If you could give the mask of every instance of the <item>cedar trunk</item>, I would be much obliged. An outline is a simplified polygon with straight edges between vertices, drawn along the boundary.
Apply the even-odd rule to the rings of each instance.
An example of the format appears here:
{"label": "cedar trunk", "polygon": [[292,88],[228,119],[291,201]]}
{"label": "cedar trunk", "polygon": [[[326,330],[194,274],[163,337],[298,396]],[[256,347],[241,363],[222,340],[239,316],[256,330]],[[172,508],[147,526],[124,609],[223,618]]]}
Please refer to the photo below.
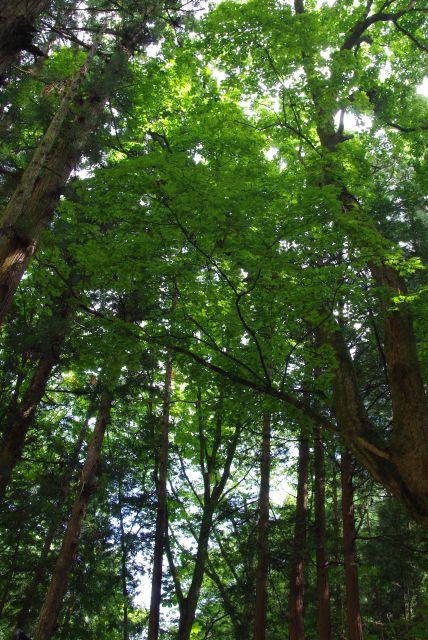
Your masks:
{"label": "cedar trunk", "polygon": [[41,610],[34,638],[38,640],[50,640],[56,628],[58,617],[61,609],[70,571],[73,564],[79,542],[81,530],[91,496],[95,488],[96,472],[106,428],[109,422],[112,402],[112,392],[105,390],[102,395],[96,423],[91,441],[89,446],[86,460],[82,470],[80,483],[75,501],[70,516],[45,600]]}
{"label": "cedar trunk", "polygon": [[254,620],[254,640],[265,640],[266,636],[267,600],[268,575],[269,561],[269,543],[268,539],[269,511],[270,471],[270,451],[271,429],[271,414],[266,412],[263,418],[260,469],[259,511],[258,530],[256,584],[255,615]]}
{"label": "cedar trunk", "polygon": [[308,490],[309,441],[304,427],[302,427],[300,437],[298,471],[298,480],[296,506],[296,514],[293,547],[293,553],[291,562],[290,590],[289,595],[289,640],[304,640],[305,636],[304,631],[304,568],[306,549],[307,527]]}
{"label": "cedar trunk", "polygon": [[162,418],[161,423],[161,431],[159,461],[159,474],[157,490],[157,506],[153,569],[152,579],[150,612],[148,634],[148,640],[157,640],[159,635],[160,608],[162,579],[162,570],[164,547],[165,532],[167,524],[167,481],[168,459],[169,435],[169,421],[170,399],[173,361],[171,357],[168,357],[166,365]]}
{"label": "cedar trunk", "polygon": [[349,640],[363,640],[362,620],[360,610],[359,588],[356,549],[356,534],[354,513],[353,486],[352,478],[353,474],[352,465],[352,460],[349,452],[346,450],[342,453],[341,462],[342,504],[343,530],[344,563],[345,573],[347,616],[347,621]]}
{"label": "cedar trunk", "polygon": [[316,572],[318,614],[317,618],[318,634],[319,640],[331,640],[330,597],[330,593],[328,575],[328,562],[326,552],[326,526],[325,503],[325,482],[324,451],[320,426],[315,427],[315,532],[316,544]]}
{"label": "cedar trunk", "polygon": [[69,493],[72,478],[77,466],[81,449],[87,433],[90,419],[95,411],[92,403],[88,409],[86,417],[71,455],[61,482],[60,494],[56,503],[54,515],[49,525],[39,560],[32,579],[28,584],[23,594],[21,608],[17,617],[16,629],[26,629],[32,608],[35,606],[35,602],[39,588],[49,570],[49,557],[52,545],[58,530],[62,517],[62,510]]}
{"label": "cedar trunk", "polygon": [[[86,62],[72,82],[49,126],[34,154],[7,206],[0,222],[0,323],[3,322],[20,281],[33,255],[41,235],[47,226],[72,171],[80,159],[90,136],[97,127],[106,103],[112,92],[122,77],[121,71],[124,63],[137,45],[146,42],[148,37],[140,22],[127,31],[127,39],[120,42],[113,53],[105,62],[102,78],[98,76],[92,86],[85,90],[85,96],[79,95],[82,81],[86,74],[86,66],[96,54],[99,43],[97,39],[88,54]],[[78,112],[74,117],[70,118],[71,107],[77,108]],[[153,13],[157,11],[155,3]]]}

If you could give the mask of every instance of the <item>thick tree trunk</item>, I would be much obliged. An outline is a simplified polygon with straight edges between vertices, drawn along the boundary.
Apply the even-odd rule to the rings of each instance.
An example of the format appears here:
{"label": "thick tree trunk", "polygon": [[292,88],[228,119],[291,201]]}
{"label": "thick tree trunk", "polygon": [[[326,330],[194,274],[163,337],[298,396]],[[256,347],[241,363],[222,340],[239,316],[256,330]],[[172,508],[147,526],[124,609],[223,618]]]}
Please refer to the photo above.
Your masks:
{"label": "thick tree trunk", "polygon": [[14,468],[21,458],[26,436],[31,425],[36,411],[44,394],[53,367],[58,363],[69,325],[72,307],[68,298],[62,299],[59,313],[53,324],[55,332],[40,359],[31,379],[22,401],[3,438],[0,455],[0,505],[3,499]]}
{"label": "thick tree trunk", "polygon": [[293,547],[293,553],[291,563],[290,589],[289,596],[289,640],[304,640],[305,636],[304,629],[304,567],[306,550],[307,528],[308,488],[309,441],[304,427],[302,427],[300,436],[298,470],[298,480],[296,504],[296,514]]}
{"label": "thick tree trunk", "polygon": [[18,56],[21,51],[27,51],[34,54],[34,48],[32,44],[32,40],[35,32],[35,23],[40,14],[50,5],[49,0],[5,0],[0,0],[0,84],[2,84],[5,73],[10,65]]}
{"label": "thick tree trunk", "polygon": [[[47,226],[72,171],[80,159],[89,138],[97,126],[107,101],[122,76],[123,65],[138,44],[142,44],[148,41],[148,36],[140,21],[128,29],[127,38],[120,42],[111,56],[104,63],[104,71],[102,77],[98,75],[92,86],[86,89],[87,94],[84,98],[78,95],[81,81],[86,75],[86,68],[96,54],[98,47],[98,39],[88,54],[87,62],[76,75],[22,177],[0,221],[0,324],[3,322],[20,281],[33,255],[42,232]],[[76,102],[75,97],[79,98],[78,114],[69,122],[70,108]],[[154,16],[158,10],[155,2],[153,10]]]}
{"label": "thick tree trunk", "polygon": [[90,420],[94,413],[94,407],[92,403],[88,409],[86,417],[71,455],[67,464],[67,467],[62,479],[60,490],[60,494],[55,505],[55,513],[49,525],[42,550],[33,577],[29,582],[23,594],[21,608],[18,614],[17,619],[16,628],[26,630],[31,612],[36,605],[39,588],[46,576],[50,568],[49,558],[52,545],[62,519],[62,511],[70,490],[71,481],[76,469],[79,457],[88,429]]}
{"label": "thick tree trunk", "polygon": [[75,501],[70,516],[45,600],[41,610],[34,638],[36,640],[50,640],[55,630],[68,580],[69,574],[72,567],[79,542],[81,530],[91,496],[95,488],[96,478],[96,472],[106,428],[109,422],[113,396],[111,391],[105,390],[102,395],[97,419],[84,466],[82,470],[80,483]]}
{"label": "thick tree trunk", "polygon": [[168,460],[169,436],[169,422],[170,400],[173,362],[171,356],[168,356],[166,365],[160,440],[159,461],[159,473],[157,491],[157,505],[155,539],[153,565],[150,612],[148,634],[148,640],[158,640],[159,631],[163,556],[164,552],[164,544],[165,532],[167,524],[167,482]]}
{"label": "thick tree trunk", "polygon": [[[335,405],[340,433],[349,449],[377,480],[402,501],[415,519],[428,529],[428,486],[426,470],[428,466],[428,410],[410,311],[404,303],[395,310],[391,309],[393,296],[400,296],[406,293],[405,283],[398,270],[386,264],[383,257],[374,253],[366,260],[375,284],[383,291],[381,307],[384,327],[384,348],[393,413],[393,433],[387,444],[375,441],[376,428],[367,429],[368,423],[358,386],[343,358],[345,338],[336,336],[329,342],[335,348],[339,363],[336,381],[353,399],[349,410],[350,416],[340,420]],[[357,223],[362,218],[365,225],[370,225],[369,218],[349,191],[337,181],[331,168],[332,158],[346,138],[340,128],[335,126],[335,117],[338,106],[336,87],[341,86],[340,70],[337,66],[330,81],[321,80],[313,58],[302,46],[302,61],[317,123],[317,131],[325,162],[322,184],[341,187],[339,198],[342,210]],[[357,44],[359,29],[365,30],[364,19],[343,43],[342,50],[350,50]],[[295,12],[301,15],[305,10],[303,0],[295,0]],[[384,239],[373,222],[370,231],[379,238],[379,245]],[[361,238],[356,233],[351,240],[358,248]],[[367,255],[365,239],[362,254]],[[353,421],[356,428],[348,429]],[[342,344],[337,352],[338,339]],[[347,405],[343,400],[341,410]]]}
{"label": "thick tree trunk", "polygon": [[319,640],[331,640],[330,597],[330,593],[328,575],[328,562],[326,552],[326,526],[325,503],[325,484],[324,451],[320,427],[317,425],[315,428],[315,532],[316,543],[317,597],[318,614],[317,623]]}
{"label": "thick tree trunk", "polygon": [[271,414],[266,411],[263,417],[262,439],[261,448],[260,471],[259,510],[257,551],[256,586],[255,611],[254,622],[254,640],[265,640],[266,636],[266,629],[268,586],[269,552],[268,527],[269,527],[269,502],[270,480],[270,464]]}
{"label": "thick tree trunk", "polygon": [[346,591],[347,621],[349,640],[363,640],[363,634],[360,607],[358,573],[356,550],[356,534],[354,512],[353,490],[352,475],[353,477],[352,464],[352,460],[349,453],[346,449],[342,454],[341,461],[342,507],[344,560]]}

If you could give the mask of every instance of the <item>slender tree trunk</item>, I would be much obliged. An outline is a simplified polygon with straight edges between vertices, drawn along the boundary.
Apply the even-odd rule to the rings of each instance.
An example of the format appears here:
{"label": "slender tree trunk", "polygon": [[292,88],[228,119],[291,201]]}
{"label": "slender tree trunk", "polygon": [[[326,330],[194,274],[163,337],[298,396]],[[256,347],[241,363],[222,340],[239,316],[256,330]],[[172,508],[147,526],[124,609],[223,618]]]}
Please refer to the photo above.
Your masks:
{"label": "slender tree trunk", "polygon": [[306,427],[302,427],[300,437],[298,471],[298,480],[296,506],[296,514],[290,582],[289,605],[289,640],[304,640],[305,636],[304,631],[304,566],[306,549],[307,527],[308,492],[309,443],[305,428]]}
{"label": "slender tree trunk", "polygon": [[315,428],[315,523],[317,583],[318,625],[318,640],[331,640],[330,597],[330,593],[328,575],[328,563],[325,546],[326,542],[325,488],[324,450],[320,427],[318,424]]}
{"label": "slender tree trunk", "polygon": [[153,563],[150,610],[148,634],[148,640],[158,640],[159,630],[163,556],[164,552],[164,541],[167,522],[167,482],[168,460],[169,436],[169,419],[172,371],[173,364],[172,357],[168,355],[166,365],[160,440],[159,461],[159,474],[157,486],[157,506],[155,539]]}
{"label": "slender tree trunk", "polygon": [[87,411],[86,417],[71,455],[61,482],[60,494],[55,505],[55,511],[47,531],[43,547],[33,577],[29,582],[23,594],[21,608],[18,614],[17,619],[16,628],[26,630],[31,611],[34,608],[39,588],[46,576],[50,568],[49,557],[52,545],[62,519],[62,511],[70,490],[71,481],[76,469],[79,457],[88,429],[90,420],[94,413],[94,406],[92,402]]}
{"label": "slender tree trunk", "polygon": [[97,420],[88,450],[86,461],[82,470],[80,483],[77,494],[63,539],[62,545],[54,568],[52,577],[44,603],[42,607],[34,636],[35,640],[50,640],[56,628],[58,617],[61,609],[70,571],[72,567],[79,542],[81,530],[91,496],[95,489],[96,477],[96,472],[106,428],[109,422],[113,396],[111,391],[105,390],[102,394]]}
{"label": "slender tree trunk", "polygon": [[[342,538],[340,527],[340,520],[338,502],[338,486],[336,460],[333,461],[332,478],[333,518],[334,534],[334,556],[336,567],[340,565],[341,561],[341,557],[339,545]],[[336,578],[334,594],[334,598],[335,610],[337,614],[339,636],[341,640],[344,640],[343,602],[342,593],[342,587],[341,580],[337,579]]]}
{"label": "slender tree trunk", "polygon": [[34,372],[20,406],[4,436],[2,442],[0,456],[0,505],[3,499],[14,468],[21,458],[26,436],[34,418],[35,413],[45,392],[46,386],[53,368],[58,363],[69,325],[72,308],[67,298],[61,301],[60,310],[56,320],[53,324],[56,333],[51,336],[51,342],[44,351]]}
{"label": "slender tree trunk", "polygon": [[262,439],[261,448],[260,471],[259,510],[257,551],[256,586],[255,613],[254,622],[254,640],[265,640],[266,636],[267,607],[268,589],[269,549],[268,531],[269,523],[269,502],[270,480],[270,464],[271,414],[265,410],[263,418]]}
{"label": "slender tree trunk", "polygon": [[122,585],[123,607],[123,640],[129,640],[129,630],[128,611],[129,597],[127,583],[127,549],[123,517],[123,512],[122,508],[123,504],[122,497],[122,489],[121,482],[119,482],[118,498],[119,506],[120,535],[121,557],[121,577]]}
{"label": "slender tree trunk", "polygon": [[190,586],[188,592],[187,597],[183,598],[180,608],[180,616],[177,640],[189,640],[195,616],[206,565],[208,557],[208,546],[211,529],[215,505],[212,501],[204,510],[198,538],[194,569]]}
{"label": "slender tree trunk", "polygon": [[0,84],[3,84],[4,74],[10,65],[18,56],[22,50],[31,51],[32,39],[35,29],[35,22],[39,15],[50,5],[48,0],[12,0],[0,0]]}
{"label": "slender tree trunk", "polygon": [[[216,426],[216,430],[211,455],[207,454],[201,427],[201,419],[199,423],[200,445],[201,455],[206,454],[206,466],[201,457],[201,468],[204,479],[204,499],[202,519],[197,541],[197,549],[191,583],[185,598],[184,596],[179,581],[177,572],[173,562],[171,551],[167,548],[168,558],[176,587],[180,613],[179,626],[176,640],[189,640],[194,621],[201,588],[208,559],[208,545],[213,523],[213,517],[230,474],[230,470],[241,430],[241,425],[237,425],[234,434],[228,443],[226,459],[221,477],[211,489],[212,476],[221,442],[221,411],[219,411]],[[219,405],[222,406],[223,398],[221,393]],[[200,411],[200,393],[199,395],[199,413]]]}
{"label": "slender tree trunk", "polygon": [[344,559],[346,591],[347,617],[347,621],[349,640],[363,640],[362,620],[360,610],[358,572],[356,552],[356,534],[354,513],[353,490],[352,478],[353,474],[351,457],[348,451],[344,450],[341,460],[342,507]]}

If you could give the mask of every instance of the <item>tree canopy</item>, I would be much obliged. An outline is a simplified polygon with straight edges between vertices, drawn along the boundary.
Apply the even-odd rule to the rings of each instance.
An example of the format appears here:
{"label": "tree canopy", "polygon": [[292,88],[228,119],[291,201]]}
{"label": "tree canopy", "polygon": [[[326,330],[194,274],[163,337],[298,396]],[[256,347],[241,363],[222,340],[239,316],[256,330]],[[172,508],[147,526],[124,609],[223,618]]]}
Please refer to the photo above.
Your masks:
{"label": "tree canopy", "polygon": [[427,97],[428,9],[421,0],[228,0],[212,3],[174,0],[0,1],[0,350],[1,366],[0,533],[0,633],[16,640],[120,639],[235,640],[373,639],[424,640],[428,627],[427,540],[428,518],[428,338]]}

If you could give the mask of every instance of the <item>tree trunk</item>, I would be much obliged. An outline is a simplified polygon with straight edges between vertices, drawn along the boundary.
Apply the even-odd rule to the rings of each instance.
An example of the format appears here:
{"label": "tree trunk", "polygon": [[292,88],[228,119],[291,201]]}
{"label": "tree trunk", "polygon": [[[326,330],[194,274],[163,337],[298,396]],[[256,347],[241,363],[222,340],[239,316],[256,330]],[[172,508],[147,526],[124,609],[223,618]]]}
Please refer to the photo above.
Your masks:
{"label": "tree trunk", "polygon": [[316,549],[316,580],[317,586],[318,622],[318,640],[331,640],[330,599],[330,595],[328,575],[328,563],[325,546],[326,542],[325,488],[324,450],[320,427],[317,425],[315,429],[315,527]]}
{"label": "tree trunk", "polygon": [[218,407],[215,434],[212,447],[212,454],[208,454],[202,428],[201,411],[201,396],[199,391],[198,396],[199,430],[201,471],[204,479],[204,497],[202,519],[197,541],[197,549],[191,583],[186,596],[184,598],[170,549],[168,554],[168,558],[176,587],[176,591],[179,604],[180,616],[177,640],[189,640],[195,616],[201,588],[208,559],[208,547],[213,521],[214,514],[229,477],[232,463],[241,431],[242,426],[239,424],[235,427],[235,431],[228,443],[227,448],[226,458],[220,479],[212,486],[212,478],[222,440],[221,419],[221,412],[223,404],[223,393],[221,393]]}
{"label": "tree trunk", "polygon": [[10,65],[18,56],[21,51],[28,51],[32,53],[32,41],[35,31],[35,22],[39,16],[50,4],[48,0],[15,0],[12,2],[9,0],[0,0],[0,86],[4,80],[4,75]]}
{"label": "tree trunk", "polygon": [[177,640],[189,640],[195,616],[206,565],[208,557],[208,546],[211,530],[214,511],[217,502],[211,501],[204,509],[202,520],[197,543],[197,549],[192,580],[186,597],[182,601],[180,605],[180,612],[179,627],[177,636]]}
{"label": "tree trunk", "polygon": [[173,362],[171,356],[168,356],[166,365],[160,440],[159,463],[159,473],[157,491],[157,505],[155,539],[153,563],[150,612],[148,634],[148,640],[158,640],[159,632],[160,611],[162,578],[162,570],[164,547],[164,540],[167,523],[167,482],[168,460],[169,436],[169,422],[170,400]]}
{"label": "tree trunk", "polygon": [[128,611],[129,597],[127,583],[127,548],[123,518],[122,501],[122,491],[121,480],[119,483],[118,498],[120,529],[121,562],[121,577],[122,585],[123,607],[123,640],[129,640],[129,630]]}
{"label": "tree trunk", "polygon": [[309,452],[309,442],[306,434],[305,427],[302,427],[300,437],[298,471],[298,480],[296,506],[296,514],[293,547],[293,555],[291,561],[291,568],[289,602],[289,640],[304,640],[305,636],[304,631],[304,566],[306,549],[307,527],[308,492],[308,474]]}
{"label": "tree trunk", "polygon": [[266,636],[267,604],[268,592],[269,544],[268,536],[269,518],[270,465],[271,416],[269,412],[265,411],[263,418],[262,439],[261,448],[260,471],[259,510],[257,551],[256,586],[255,611],[254,626],[254,640],[265,640]]}
{"label": "tree trunk", "polygon": [[[340,549],[342,537],[340,527],[340,520],[338,504],[338,487],[336,461],[334,458],[333,462],[332,477],[333,519],[334,533],[334,556],[336,567],[338,567],[341,563],[341,556]],[[337,616],[338,628],[338,632],[340,640],[344,640],[345,637],[344,632],[343,607],[342,588],[341,579],[336,579],[335,584],[334,597],[335,611]]]}
{"label": "tree trunk", "polygon": [[351,457],[348,451],[344,450],[341,459],[342,508],[344,559],[346,591],[347,617],[349,640],[363,640],[363,634],[360,607],[359,592],[358,571],[356,553],[356,531],[355,527],[352,478],[353,474]]}
{"label": "tree trunk", "polygon": [[[146,42],[148,37],[140,22],[128,29],[127,38],[119,43],[111,56],[105,62],[102,78],[98,75],[91,87],[87,88],[85,98],[78,96],[81,80],[85,77],[86,67],[97,52],[98,39],[88,54],[87,62],[76,75],[22,177],[0,221],[0,324],[3,322],[20,281],[33,255],[42,232],[47,226],[72,171],[78,162],[90,136],[97,127],[105,105],[114,88],[122,76],[123,65],[138,44]],[[67,122],[70,110],[77,96],[82,106],[78,105],[78,113],[71,121]]]}
{"label": "tree trunk", "polygon": [[62,298],[59,313],[53,324],[55,332],[51,337],[51,341],[42,355],[34,372],[19,408],[3,438],[0,456],[0,505],[2,502],[14,468],[21,458],[26,436],[31,425],[36,411],[44,394],[53,367],[58,363],[69,325],[72,307],[68,298]]}
{"label": "tree trunk", "polygon": [[68,462],[67,467],[62,479],[59,497],[55,505],[55,513],[49,525],[40,557],[33,576],[23,594],[21,608],[18,614],[17,619],[16,628],[26,630],[31,611],[34,607],[39,588],[50,568],[49,561],[49,557],[52,545],[62,519],[62,511],[70,490],[70,486],[73,475],[76,470],[80,453],[88,430],[90,420],[94,413],[94,406],[92,402],[87,411],[87,414],[78,438]]}
{"label": "tree trunk", "polygon": [[105,390],[102,394],[98,415],[92,438],[88,449],[86,461],[82,470],[80,483],[77,494],[63,539],[62,545],[54,568],[52,577],[44,603],[41,610],[34,638],[38,640],[50,640],[56,628],[57,620],[61,609],[70,571],[74,561],[79,542],[82,525],[85,517],[91,495],[95,489],[96,477],[96,472],[106,428],[110,420],[110,414],[113,396],[111,391]]}
{"label": "tree trunk", "polygon": [[[349,449],[377,480],[402,501],[415,519],[428,529],[428,490],[426,470],[428,466],[428,411],[410,310],[402,303],[396,311],[391,309],[393,296],[401,296],[406,293],[405,283],[398,270],[385,263],[384,256],[376,254],[374,250],[367,260],[374,282],[382,291],[381,311],[383,316],[385,341],[384,349],[393,413],[393,433],[387,444],[375,440],[376,429],[367,429],[368,422],[360,392],[343,360],[343,344],[336,353],[339,362],[336,381],[345,393],[354,396],[349,411],[353,416],[340,420],[337,412],[339,431]],[[342,183],[336,179],[332,167],[333,157],[346,137],[340,127],[336,127],[335,122],[338,100],[337,87],[341,86],[341,70],[336,66],[329,81],[321,80],[315,64],[315,59],[302,46],[302,62],[317,124],[317,131],[325,163],[322,184],[340,187],[339,199],[341,208],[355,222],[354,229],[361,219],[382,245],[384,238],[353,196]],[[364,20],[343,43],[342,50],[351,50],[358,42],[358,28],[364,28]],[[303,0],[295,0],[295,11],[300,15],[305,9]],[[361,246],[361,235],[355,234],[350,238],[356,246]],[[338,336],[331,336],[330,344],[335,348],[338,344]],[[362,254],[367,255],[367,242],[363,239]],[[347,403],[344,398],[341,402],[345,412]],[[356,428],[348,429],[353,420]],[[339,340],[346,344],[343,334]]]}

